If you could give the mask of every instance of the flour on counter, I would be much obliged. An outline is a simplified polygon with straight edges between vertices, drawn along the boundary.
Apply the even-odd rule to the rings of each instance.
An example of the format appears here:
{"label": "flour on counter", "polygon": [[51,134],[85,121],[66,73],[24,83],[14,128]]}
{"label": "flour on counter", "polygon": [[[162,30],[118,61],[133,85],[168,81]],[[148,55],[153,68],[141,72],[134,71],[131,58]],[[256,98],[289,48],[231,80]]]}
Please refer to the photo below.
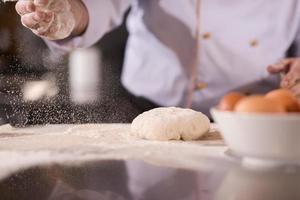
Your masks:
{"label": "flour on counter", "polygon": [[132,137],[130,133],[130,124],[87,124],[85,125],[49,125],[38,127],[33,127],[18,129],[8,125],[0,126],[0,179],[8,176],[12,173],[19,170],[37,165],[49,164],[53,163],[60,164],[72,164],[87,161],[107,159],[140,160],[154,164],[172,167],[179,167],[195,169],[206,168],[205,164],[207,159],[223,159],[223,153],[226,148],[218,133],[213,130],[209,133],[201,140],[191,142],[179,141],[170,141],[164,142],[143,140]]}

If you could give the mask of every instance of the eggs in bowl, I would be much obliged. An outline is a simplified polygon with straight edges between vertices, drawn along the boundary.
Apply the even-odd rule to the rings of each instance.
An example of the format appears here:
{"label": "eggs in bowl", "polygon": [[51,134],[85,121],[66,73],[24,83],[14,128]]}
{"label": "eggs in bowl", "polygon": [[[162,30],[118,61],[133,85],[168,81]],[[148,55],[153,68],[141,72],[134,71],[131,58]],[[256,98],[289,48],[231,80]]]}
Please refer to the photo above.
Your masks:
{"label": "eggs in bowl", "polygon": [[296,112],[300,112],[300,106],[295,96],[289,90],[285,89],[277,89],[279,90],[274,90],[270,92],[265,95],[254,95],[246,96],[241,93],[233,92],[229,93],[223,97],[220,101],[219,105],[216,107],[220,110],[225,111],[230,111],[246,113],[279,113]]}
{"label": "eggs in bowl", "polygon": [[[222,98],[219,105],[211,109],[211,113],[213,118],[218,125],[218,127],[226,143],[231,150],[242,157],[247,160],[252,159],[256,159],[266,161],[275,161],[281,163],[291,163],[300,162],[300,116],[298,103],[294,104],[296,100],[293,96],[287,95],[286,90],[281,89],[276,91],[275,95],[271,93],[264,95],[257,95],[245,96],[235,103],[232,110],[225,110],[220,106],[222,101],[227,98]],[[286,99],[281,101],[272,99],[275,98],[279,98],[277,92],[284,94]],[[297,108],[291,109],[291,105],[297,105]],[[287,99],[291,97],[288,101]]]}

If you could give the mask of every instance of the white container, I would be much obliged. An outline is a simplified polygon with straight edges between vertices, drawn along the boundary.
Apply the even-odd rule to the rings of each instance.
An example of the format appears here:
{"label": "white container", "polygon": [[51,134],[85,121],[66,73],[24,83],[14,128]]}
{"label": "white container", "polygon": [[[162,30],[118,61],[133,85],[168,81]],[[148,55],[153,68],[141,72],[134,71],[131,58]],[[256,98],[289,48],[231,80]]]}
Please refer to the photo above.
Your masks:
{"label": "white container", "polygon": [[249,161],[257,164],[260,162],[277,164],[296,163],[300,163],[300,114],[265,114],[241,113],[222,111],[213,108],[211,111],[212,116],[217,123],[225,142],[233,152],[243,157],[244,161]]}
{"label": "white container", "polygon": [[69,73],[70,93],[71,101],[77,104],[87,104],[92,103],[98,100],[99,96],[100,84],[101,70],[101,57],[100,53],[97,49],[92,48],[88,49],[80,49],[76,50],[70,55],[69,66]]}

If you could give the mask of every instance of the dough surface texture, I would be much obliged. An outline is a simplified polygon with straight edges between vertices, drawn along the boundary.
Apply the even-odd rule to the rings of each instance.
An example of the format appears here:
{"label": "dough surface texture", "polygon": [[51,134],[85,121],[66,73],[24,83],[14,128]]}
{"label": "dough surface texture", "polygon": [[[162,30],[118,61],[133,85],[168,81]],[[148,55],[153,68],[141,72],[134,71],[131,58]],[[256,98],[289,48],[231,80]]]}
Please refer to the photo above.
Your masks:
{"label": "dough surface texture", "polygon": [[190,109],[186,109],[173,107],[169,107],[165,108],[156,108],[152,110],[143,113],[136,117],[133,121],[131,125],[131,134],[136,137],[144,139],[164,141],[171,140],[197,140],[202,136],[209,131],[210,127],[210,121],[207,116],[201,113]]}

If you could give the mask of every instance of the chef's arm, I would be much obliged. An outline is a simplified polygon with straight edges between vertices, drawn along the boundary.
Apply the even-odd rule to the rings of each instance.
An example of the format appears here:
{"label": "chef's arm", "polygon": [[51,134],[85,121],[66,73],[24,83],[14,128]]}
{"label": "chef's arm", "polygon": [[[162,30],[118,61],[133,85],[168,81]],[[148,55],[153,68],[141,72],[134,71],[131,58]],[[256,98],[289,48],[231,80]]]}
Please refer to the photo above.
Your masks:
{"label": "chef's arm", "polygon": [[[94,44],[103,37],[103,35],[118,26],[121,22],[126,11],[130,6],[131,0],[68,0],[68,4],[65,3],[66,0],[52,0],[54,2],[54,6],[49,6],[53,9],[46,13],[42,13],[37,9],[39,5],[51,0],[35,0],[34,2],[26,1],[19,1],[16,6],[16,10],[20,14],[23,25],[32,30],[37,35],[44,38],[47,44],[54,50],[65,52],[78,47],[88,47]],[[69,28],[66,26],[59,27],[54,24],[52,28],[51,25],[46,23],[50,21],[52,15],[59,15],[60,10],[65,10],[64,12],[70,11],[70,16],[61,19],[61,24],[69,24],[75,21],[74,27],[70,30],[69,34],[61,38],[59,37],[63,34],[55,34],[54,31],[59,31],[63,33],[68,33],[67,30],[56,30],[60,28]],[[65,6],[67,7],[58,9],[55,5],[60,6]],[[47,27],[47,31],[43,28],[41,26]]]}

